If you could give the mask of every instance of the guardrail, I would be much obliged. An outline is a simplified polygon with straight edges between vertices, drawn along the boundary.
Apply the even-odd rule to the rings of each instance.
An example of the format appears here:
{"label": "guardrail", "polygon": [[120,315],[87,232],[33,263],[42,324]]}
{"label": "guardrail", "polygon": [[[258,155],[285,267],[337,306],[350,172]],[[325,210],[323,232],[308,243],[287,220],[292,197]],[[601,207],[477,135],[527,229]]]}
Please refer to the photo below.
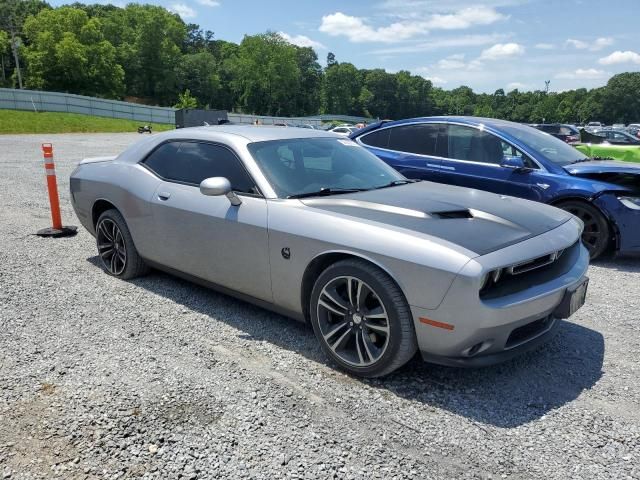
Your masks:
{"label": "guardrail", "polygon": [[128,119],[143,122],[166,123],[175,124],[175,109],[166,107],[155,107],[114,100],[103,99],[66,93],[23,90],[0,88],[0,109],[28,110],[33,111],[66,112],[100,116],[104,117]]}
{"label": "guardrail", "polygon": [[[56,92],[0,88],[0,109],[78,113],[106,117],[128,119],[143,122],[166,123],[175,124],[175,108],[161,107],[143,105],[115,100],[111,100],[72,94]],[[258,120],[260,124],[270,125],[279,123],[294,124],[309,124],[315,126],[320,126],[323,120],[336,120],[355,123],[372,120],[361,117],[342,115],[321,115],[306,117],[280,117],[234,113],[229,112],[228,117],[231,122],[242,124],[253,124]]]}

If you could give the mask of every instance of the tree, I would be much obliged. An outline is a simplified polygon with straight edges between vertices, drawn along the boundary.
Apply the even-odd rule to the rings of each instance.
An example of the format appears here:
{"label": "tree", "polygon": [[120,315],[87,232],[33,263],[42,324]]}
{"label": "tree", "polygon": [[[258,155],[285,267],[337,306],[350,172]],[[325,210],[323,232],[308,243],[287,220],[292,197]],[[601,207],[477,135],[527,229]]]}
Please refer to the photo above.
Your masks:
{"label": "tree", "polygon": [[226,67],[231,75],[230,85],[236,97],[238,106],[244,110],[253,113],[271,115],[292,115],[296,113],[295,102],[296,97],[299,93],[301,78],[296,49],[276,33],[269,32],[265,34],[244,37],[236,54],[225,62]]}
{"label": "tree", "polygon": [[339,63],[336,61],[335,54],[331,52],[330,51],[327,55],[326,62],[327,69],[328,68]]}
{"label": "tree", "polygon": [[196,99],[198,104],[202,106],[207,106],[215,105],[217,93],[220,87],[220,81],[214,56],[210,52],[205,51],[197,53],[182,55],[176,68],[176,84],[179,91],[191,91]]}
{"label": "tree", "polygon": [[197,107],[197,102],[196,98],[192,96],[190,90],[186,89],[183,93],[178,95],[178,102],[172,107],[178,109],[193,109]]}
{"label": "tree", "polygon": [[363,113],[359,102],[362,85],[361,76],[355,66],[350,63],[338,63],[326,69],[323,86],[323,109],[324,113],[346,114],[359,115]]}
{"label": "tree", "polygon": [[629,72],[615,75],[609,80],[604,90],[603,98],[604,114],[606,122],[615,122],[628,123],[637,122],[640,117],[640,98],[637,96],[640,91],[640,72]]}
{"label": "tree", "polygon": [[6,66],[8,66],[9,62],[11,44],[9,35],[6,31],[0,30],[0,81],[2,86],[5,86],[6,82]]}
{"label": "tree", "polygon": [[310,47],[295,47],[296,51],[297,65],[300,72],[300,84],[296,101],[296,107],[297,115],[312,115],[318,112],[320,107],[320,93],[322,82],[322,69],[318,62],[317,53]]}
{"label": "tree", "polygon": [[24,33],[30,44],[23,50],[27,65],[27,87],[34,88],[116,98],[124,94],[124,71],[116,60],[116,51],[112,44],[103,37],[99,19],[89,19],[85,11],[68,7],[63,8],[42,10],[35,16],[28,17],[24,24]]}

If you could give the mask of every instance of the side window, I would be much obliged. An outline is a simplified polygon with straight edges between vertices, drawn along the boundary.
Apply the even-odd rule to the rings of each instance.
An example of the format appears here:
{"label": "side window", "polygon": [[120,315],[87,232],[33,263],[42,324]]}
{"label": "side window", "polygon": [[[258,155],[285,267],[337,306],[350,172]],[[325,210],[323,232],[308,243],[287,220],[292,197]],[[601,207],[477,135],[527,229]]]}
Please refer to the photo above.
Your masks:
{"label": "side window", "polygon": [[438,133],[440,128],[438,124],[417,124],[415,125],[406,125],[390,128],[389,149],[402,152],[433,156],[437,154],[437,147]]}
{"label": "side window", "polygon": [[161,145],[152,152],[143,162],[147,167],[159,176],[163,178],[171,178],[174,165],[180,146],[181,142],[169,142]]}
{"label": "side window", "polygon": [[489,133],[474,128],[457,125],[448,125],[448,157],[454,159],[471,161],[492,164],[500,164],[504,154],[501,140]]}
{"label": "side window", "polygon": [[389,141],[389,137],[390,129],[386,129],[376,130],[361,137],[360,137],[363,144],[374,147],[383,148],[388,148]]}
{"label": "side window", "polygon": [[202,180],[211,177],[225,177],[229,180],[234,191],[246,193],[257,193],[255,185],[235,155],[225,147],[205,143],[193,142],[172,142],[162,145],[151,154],[144,162],[147,167],[166,180],[193,185],[199,185]]}

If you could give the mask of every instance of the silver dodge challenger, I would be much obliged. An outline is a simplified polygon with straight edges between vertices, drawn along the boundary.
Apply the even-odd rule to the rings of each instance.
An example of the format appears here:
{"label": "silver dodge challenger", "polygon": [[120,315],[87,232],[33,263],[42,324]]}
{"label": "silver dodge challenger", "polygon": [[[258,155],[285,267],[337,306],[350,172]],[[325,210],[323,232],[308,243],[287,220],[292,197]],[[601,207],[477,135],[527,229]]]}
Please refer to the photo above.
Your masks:
{"label": "silver dodge challenger", "polygon": [[99,260],[108,274],[127,280],[143,274],[150,268],[161,269],[302,321],[310,322],[322,349],[338,366],[355,375],[370,377],[386,375],[404,364],[419,350],[425,361],[454,366],[483,366],[506,360],[548,341],[561,322],[584,304],[587,288],[588,252],[580,242],[582,223],[570,214],[545,204],[453,186],[409,180],[351,140],[328,132],[295,128],[228,125],[177,130],[148,137],[116,156],[84,159],[71,175],[71,199],[81,224],[96,238]]}

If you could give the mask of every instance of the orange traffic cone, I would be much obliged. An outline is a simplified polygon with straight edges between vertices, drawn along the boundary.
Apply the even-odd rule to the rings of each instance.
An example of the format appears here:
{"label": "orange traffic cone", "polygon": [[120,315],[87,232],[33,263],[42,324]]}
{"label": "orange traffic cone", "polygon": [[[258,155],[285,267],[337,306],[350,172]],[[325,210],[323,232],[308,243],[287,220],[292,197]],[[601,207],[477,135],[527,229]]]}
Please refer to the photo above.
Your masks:
{"label": "orange traffic cone", "polygon": [[48,237],[61,237],[72,236],[77,233],[77,226],[64,226],[62,225],[57,185],[57,181],[53,156],[53,145],[45,142],[42,146],[49,198],[52,218],[52,227],[45,228],[37,231],[37,236]]}

